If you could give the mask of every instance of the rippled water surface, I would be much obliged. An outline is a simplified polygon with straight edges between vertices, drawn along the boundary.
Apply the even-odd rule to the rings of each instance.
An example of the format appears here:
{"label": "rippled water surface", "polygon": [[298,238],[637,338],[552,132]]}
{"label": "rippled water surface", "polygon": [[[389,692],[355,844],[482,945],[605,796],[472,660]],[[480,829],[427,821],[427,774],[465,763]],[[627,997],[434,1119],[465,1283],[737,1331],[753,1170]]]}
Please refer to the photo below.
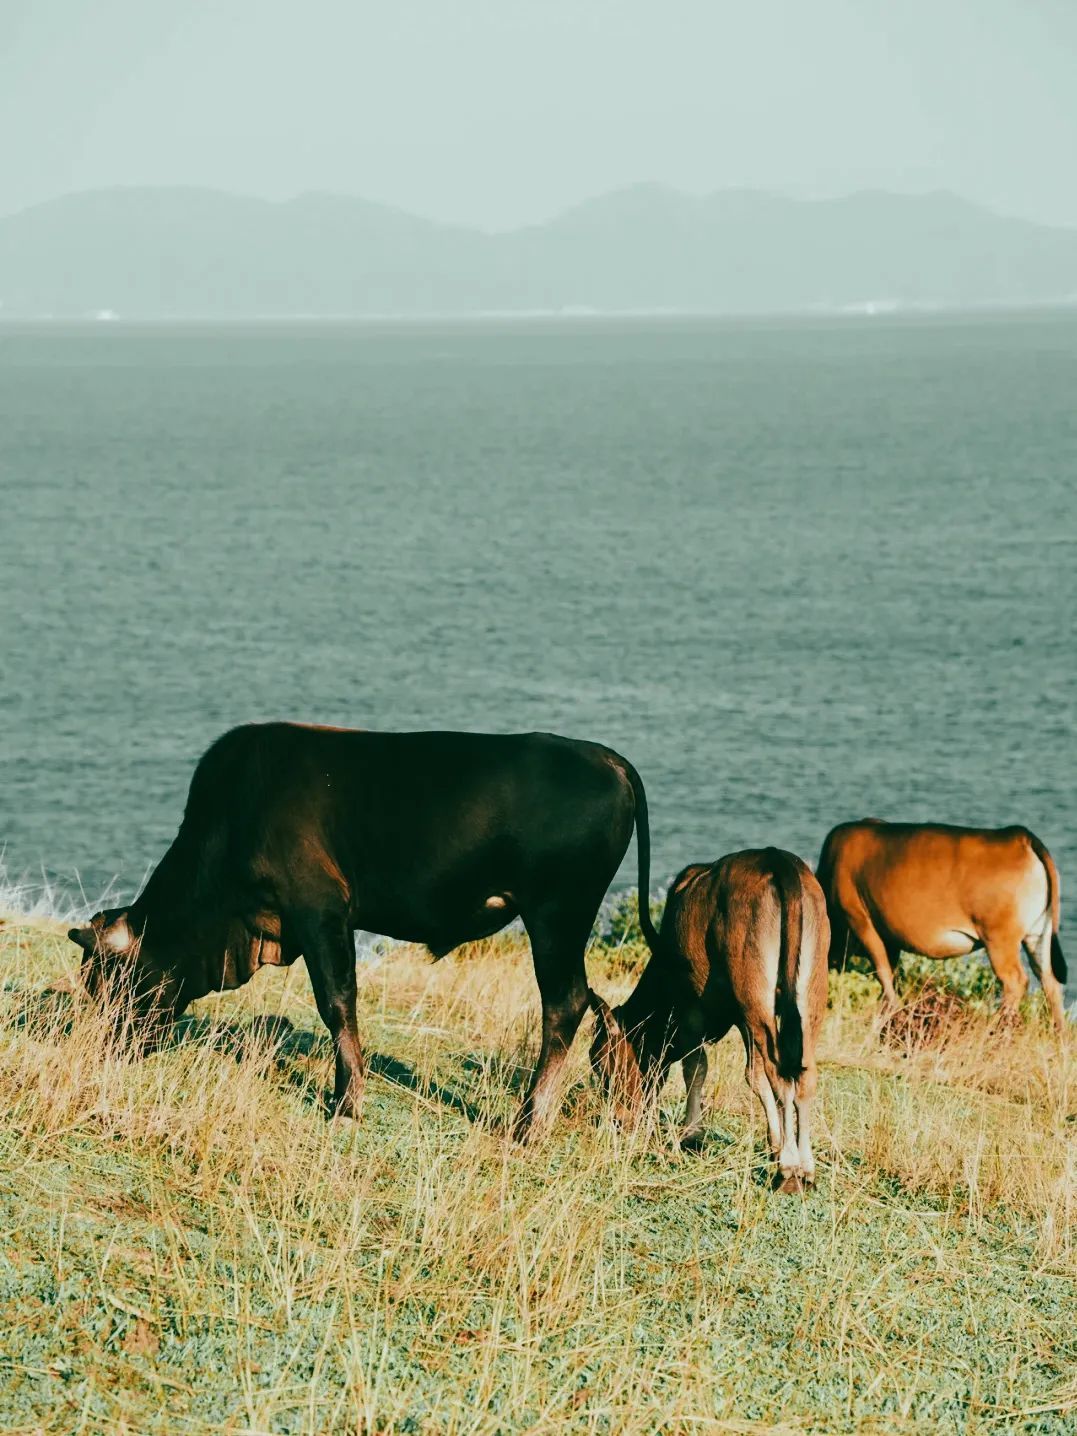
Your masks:
{"label": "rippled water surface", "polygon": [[1047,840],[1066,874],[1076,874],[1077,317],[746,324],[577,323],[279,328],[0,327],[0,480],[3,490],[0,830],[7,872],[131,891],[174,834],[195,757],[228,724],[276,715],[361,726],[549,729],[609,742],[634,760],[649,786],[658,878],[689,860],[766,840],[814,857],[830,824],[857,815],[1032,826]]}

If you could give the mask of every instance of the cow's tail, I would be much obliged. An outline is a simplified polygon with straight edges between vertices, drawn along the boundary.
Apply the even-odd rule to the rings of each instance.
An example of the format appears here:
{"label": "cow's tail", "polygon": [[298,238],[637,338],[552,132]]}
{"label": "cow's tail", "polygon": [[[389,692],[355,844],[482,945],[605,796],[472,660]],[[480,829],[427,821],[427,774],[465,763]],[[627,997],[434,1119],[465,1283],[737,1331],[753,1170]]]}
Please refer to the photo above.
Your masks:
{"label": "cow's tail", "polygon": [[1067,966],[1057,932],[1053,932],[1051,939],[1051,968],[1056,979],[1062,984],[1066,984],[1068,973]]}
{"label": "cow's tail", "polygon": [[633,791],[638,861],[638,908],[640,929],[652,953],[657,950],[659,938],[650,913],[650,838],[648,805],[645,790],[639,774],[629,762],[621,758],[620,765]]}
{"label": "cow's tail", "polygon": [[1055,862],[1049,851],[1037,836],[1026,829],[1025,834],[1032,849],[1045,871],[1048,889],[1048,906],[1051,933],[1050,952],[1051,969],[1056,979],[1064,985],[1067,979],[1067,967],[1058,935],[1060,924],[1060,880]]}
{"label": "cow's tail", "polygon": [[797,982],[803,931],[803,894],[800,874],[791,856],[780,850],[768,848],[765,855],[778,894],[781,912],[781,932],[775,1010],[778,1025],[777,1038],[778,1073],[786,1081],[796,1081],[804,1069],[804,1037],[802,1016],[797,997]]}

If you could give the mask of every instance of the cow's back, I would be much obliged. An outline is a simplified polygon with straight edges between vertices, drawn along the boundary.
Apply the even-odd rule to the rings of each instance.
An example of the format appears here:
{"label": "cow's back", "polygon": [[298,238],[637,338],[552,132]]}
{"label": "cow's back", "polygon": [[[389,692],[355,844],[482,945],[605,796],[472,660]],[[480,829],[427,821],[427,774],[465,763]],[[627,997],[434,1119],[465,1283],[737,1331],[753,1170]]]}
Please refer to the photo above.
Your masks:
{"label": "cow's back", "polygon": [[734,986],[733,973],[743,965],[746,933],[751,929],[764,938],[777,935],[777,920],[767,879],[752,860],[755,854],[737,853],[708,864],[692,864],[678,874],[668,890],[661,928],[662,947],[670,963],[678,959],[687,963],[690,989],[705,1007],[719,1012],[728,1006]]}
{"label": "cow's back", "polygon": [[502,897],[506,918],[539,900],[549,888],[581,887],[581,902],[601,899],[587,885],[606,887],[631,838],[635,812],[630,764],[602,746],[545,734],[493,735],[452,732],[391,733],[271,723],[234,729],[215,742],[197,766],[176,848],[203,876],[200,889],[220,894],[223,905],[343,906],[360,927],[444,947],[458,930],[472,936],[476,913],[490,896]]}
{"label": "cow's back", "polygon": [[326,821],[343,825],[359,819],[359,810],[373,814],[384,836],[395,823],[410,827],[416,821],[482,810],[498,818],[541,795],[545,811],[534,812],[534,817],[560,819],[565,808],[606,796],[624,783],[622,758],[602,746],[542,733],[499,735],[443,731],[393,733],[275,722],[235,728],[218,739],[202,758],[193,777],[185,816],[205,829],[224,818],[232,828],[263,828],[275,822]]}

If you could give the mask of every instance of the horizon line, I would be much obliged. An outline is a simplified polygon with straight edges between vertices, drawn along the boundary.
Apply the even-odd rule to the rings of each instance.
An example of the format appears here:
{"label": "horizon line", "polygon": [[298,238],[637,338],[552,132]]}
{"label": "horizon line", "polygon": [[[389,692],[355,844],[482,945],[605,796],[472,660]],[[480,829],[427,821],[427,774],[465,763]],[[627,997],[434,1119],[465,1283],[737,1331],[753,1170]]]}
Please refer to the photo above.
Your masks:
{"label": "horizon line", "polygon": [[105,309],[95,313],[63,314],[32,314],[6,313],[0,304],[0,329],[35,326],[95,327],[103,330],[154,327],[211,327],[234,328],[276,325],[283,327],[391,325],[400,327],[444,324],[460,326],[505,323],[563,323],[570,324],[664,322],[675,324],[773,324],[828,321],[865,322],[909,321],[954,318],[1003,318],[1024,315],[1055,315],[1069,317],[1077,310],[1077,292],[1045,300],[923,301],[897,301],[880,298],[829,306],[822,305],[770,310],[682,310],[655,308],[605,309],[571,306],[559,309],[510,309],[496,310],[345,312],[331,313],[169,314],[135,313],[125,314]]}

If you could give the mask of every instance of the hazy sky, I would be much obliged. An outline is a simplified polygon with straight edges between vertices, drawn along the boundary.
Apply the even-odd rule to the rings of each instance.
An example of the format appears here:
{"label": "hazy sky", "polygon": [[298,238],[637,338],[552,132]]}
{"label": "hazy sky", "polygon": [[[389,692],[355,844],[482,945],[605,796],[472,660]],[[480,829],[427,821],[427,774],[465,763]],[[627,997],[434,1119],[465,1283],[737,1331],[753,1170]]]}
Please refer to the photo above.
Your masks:
{"label": "hazy sky", "polygon": [[0,213],[70,190],[124,183],[196,183],[281,198],[309,188],[353,192],[446,220],[501,227],[537,220],[597,191],[640,180],[661,180],[692,191],[751,185],[812,196],[874,186],[898,189],[950,188],[1004,211],[1077,226],[1077,0],[377,0],[0,0]]}

